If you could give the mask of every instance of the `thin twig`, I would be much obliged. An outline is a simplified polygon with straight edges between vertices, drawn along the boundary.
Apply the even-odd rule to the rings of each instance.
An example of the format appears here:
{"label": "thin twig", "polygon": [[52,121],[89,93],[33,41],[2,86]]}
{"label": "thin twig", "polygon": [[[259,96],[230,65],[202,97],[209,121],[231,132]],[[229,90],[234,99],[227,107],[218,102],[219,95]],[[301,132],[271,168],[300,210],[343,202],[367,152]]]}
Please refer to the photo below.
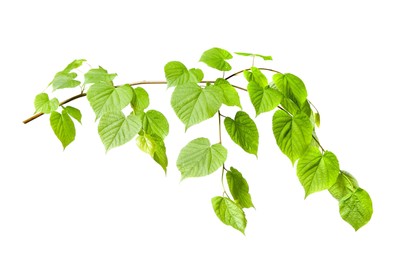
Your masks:
{"label": "thin twig", "polygon": [[[250,69],[245,69],[240,71],[239,71],[230,75],[231,76],[226,77],[225,80],[227,80],[242,73],[247,70],[248,70]],[[276,73],[283,74],[280,72],[272,69],[264,68],[258,68],[259,70],[270,71]]]}

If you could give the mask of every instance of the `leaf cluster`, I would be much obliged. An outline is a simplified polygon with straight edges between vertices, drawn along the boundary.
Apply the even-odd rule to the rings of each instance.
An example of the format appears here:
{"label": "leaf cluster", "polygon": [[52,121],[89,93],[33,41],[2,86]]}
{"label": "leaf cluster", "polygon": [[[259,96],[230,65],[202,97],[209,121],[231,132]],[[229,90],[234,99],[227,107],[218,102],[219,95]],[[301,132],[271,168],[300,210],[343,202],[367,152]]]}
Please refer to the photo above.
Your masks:
{"label": "leaf cluster", "polygon": [[[273,70],[256,67],[253,60],[257,57],[266,62],[272,60],[272,56],[240,52],[234,54],[252,58],[251,67],[225,77],[225,72],[233,70],[230,61],[234,55],[222,48],[213,48],[204,52],[199,61],[222,73],[222,77],[211,80],[204,81],[204,72],[199,68],[187,68],[181,61],[170,61],[164,67],[165,81],[155,84],[166,84],[172,93],[171,98],[171,105],[176,115],[185,126],[185,131],[213,117],[218,117],[219,142],[213,142],[205,136],[198,137],[186,144],[180,151],[176,164],[182,179],[207,176],[219,171],[221,175],[222,193],[211,200],[215,214],[222,222],[244,233],[247,223],[245,211],[254,207],[248,184],[243,174],[233,166],[227,167],[228,151],[234,151],[223,145],[221,136],[225,132],[232,141],[244,151],[258,158],[258,151],[260,135],[254,119],[241,106],[239,90],[248,95],[257,117],[264,113],[273,112],[272,129],[276,143],[296,169],[298,178],[304,189],[305,197],[320,191],[328,190],[332,196],[338,200],[340,216],[357,230],[369,221],[373,212],[371,198],[351,174],[341,169],[336,155],[322,147],[316,133],[316,128],[320,126],[320,114],[308,99],[307,89],[303,81],[297,76],[291,73],[283,73]],[[106,151],[130,142],[134,139],[138,148],[149,155],[167,173],[168,162],[165,140],[169,132],[169,124],[167,118],[159,111],[150,109],[150,99],[146,90],[137,84],[114,85],[115,73],[110,73],[102,67],[89,69],[83,76],[84,81],[79,81],[76,70],[85,64],[84,58],[72,62],[63,70],[56,74],[50,85],[54,91],[66,88],[80,87],[81,92],[80,96],[86,96],[98,122],[98,133]],[[82,114],[78,108],[63,105],[67,102],[59,102],[57,98],[50,98],[47,93],[41,93],[36,96],[34,103],[36,113],[50,114],[50,124],[56,136],[60,141],[64,149],[74,141],[76,134],[74,120],[82,123]],[[246,86],[234,86],[229,79],[241,75],[248,81]],[[235,107],[237,111],[233,116],[222,115],[223,106]],[[263,73],[264,69],[270,71],[274,74],[270,77]],[[225,180],[228,186],[228,191],[224,184]]]}

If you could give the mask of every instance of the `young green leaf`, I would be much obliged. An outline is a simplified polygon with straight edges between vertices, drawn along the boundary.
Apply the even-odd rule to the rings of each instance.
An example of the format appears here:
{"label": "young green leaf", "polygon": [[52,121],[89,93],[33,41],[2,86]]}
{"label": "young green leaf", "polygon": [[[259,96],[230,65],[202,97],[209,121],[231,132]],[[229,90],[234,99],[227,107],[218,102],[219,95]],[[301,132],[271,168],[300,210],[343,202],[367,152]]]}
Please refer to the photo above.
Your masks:
{"label": "young green leaf", "polygon": [[253,81],[249,82],[248,87],[247,87],[250,99],[254,107],[256,112],[256,116],[260,115],[261,113],[270,111],[276,108],[280,103],[282,99],[282,95],[279,91],[269,87],[263,87]]}
{"label": "young green leaf", "polygon": [[235,54],[242,56],[248,56],[261,57],[263,59],[267,61],[268,60],[272,60],[272,56],[268,56],[257,54],[248,53],[242,52],[235,52]]}
{"label": "young green leaf", "polygon": [[141,88],[142,87],[138,87],[134,89],[132,87],[133,93],[133,97],[130,102],[132,107],[136,113],[142,112],[148,107],[150,102],[149,100],[149,96],[145,89]]}
{"label": "young green leaf", "polygon": [[317,127],[320,127],[320,115],[317,111],[317,113],[315,113],[315,123]]}
{"label": "young green leaf", "polygon": [[121,111],[115,111],[104,114],[101,118],[98,127],[98,132],[107,152],[109,150],[112,148],[123,145],[129,141],[140,131],[142,126],[140,117],[136,115],[132,114],[126,117]]}
{"label": "young green leaf", "polygon": [[258,68],[254,67],[252,67],[251,70],[251,81],[253,81],[257,83],[260,86],[264,88],[268,87],[268,81],[266,77]]}
{"label": "young green leaf", "polygon": [[254,207],[253,203],[252,202],[251,196],[249,192],[249,188],[248,184],[246,180],[238,170],[232,167],[231,166],[230,171],[227,172],[226,176],[228,184],[229,189],[236,203],[243,208],[247,208]]}
{"label": "young green leaf", "polygon": [[72,71],[72,70],[80,67],[86,60],[84,59],[77,59],[73,61],[69,64],[68,63],[67,67],[62,71],[68,73]]}
{"label": "young green leaf", "polygon": [[133,97],[132,89],[129,85],[125,85],[120,87],[115,88],[112,83],[106,82],[103,82],[92,85],[87,92],[87,98],[96,115],[96,119],[100,118],[104,114],[108,112],[120,111],[129,104]]}
{"label": "young green leaf", "polygon": [[230,106],[237,106],[241,108],[240,99],[239,95],[236,90],[227,80],[220,78],[219,78],[215,81],[214,85],[220,87],[223,92],[223,98],[224,96],[223,102],[225,105]]}
{"label": "young green leaf", "polygon": [[186,126],[186,130],[191,126],[199,123],[214,116],[221,106],[223,98],[223,93],[221,89],[213,85],[209,85],[202,89],[200,86],[195,83],[186,83],[185,85],[176,87],[172,95],[171,100],[171,104],[176,114],[179,118]]}
{"label": "young green leaf", "polygon": [[81,124],[81,121],[82,115],[79,109],[75,108],[71,106],[68,106],[63,109],[69,114],[69,115],[75,119]]}
{"label": "young green leaf", "polygon": [[291,160],[292,164],[304,154],[311,142],[312,138],[313,127],[311,121],[305,114],[301,113],[292,116],[282,110],[275,111],[273,118],[273,132],[277,143],[283,153]]}
{"label": "young green leaf", "polygon": [[332,152],[328,151],[321,153],[318,148],[310,147],[304,155],[299,161],[297,167],[297,175],[301,183],[305,190],[305,198],[312,193],[328,189],[335,183],[340,171],[339,167],[339,163],[336,156]]}
{"label": "young green leaf", "polygon": [[[190,76],[191,74],[191,80],[189,81],[193,82],[198,83],[202,81],[204,77],[204,74],[202,70],[201,69],[193,68],[189,70]],[[192,76],[194,76],[196,80],[194,81],[192,80]]]}
{"label": "young green leaf", "polygon": [[136,143],[139,148],[146,153],[147,153],[162,167],[166,174],[168,163],[168,161],[166,153],[166,148],[162,138],[158,136],[144,133],[143,135],[139,135],[137,138]]}
{"label": "young green leaf", "polygon": [[77,74],[73,72],[67,73],[69,72],[62,71],[57,73],[56,74],[50,85],[52,85],[54,91],[59,89],[68,88],[73,88],[79,86],[81,82],[75,79],[77,76]]}
{"label": "young green leaf", "polygon": [[253,154],[257,156],[258,146],[259,140],[259,136],[256,124],[255,123],[246,112],[242,111],[238,111],[235,116],[235,120],[229,117],[225,118],[224,123],[226,129],[229,135],[234,142],[239,145],[242,149],[248,153]]}
{"label": "young green leaf", "polygon": [[231,226],[236,229],[240,231],[244,234],[247,222],[244,212],[241,207],[240,207],[231,200],[227,198],[218,196],[213,198],[212,199],[212,203],[214,211],[218,218],[225,224]]}
{"label": "young green leaf", "polygon": [[98,68],[90,69],[84,76],[85,80],[84,84],[95,84],[103,82],[108,83],[112,83],[113,79],[118,75],[114,73],[113,74],[109,74],[108,71],[101,67]]}
{"label": "young green leaf", "polygon": [[225,161],[227,157],[227,150],[220,144],[215,144],[211,145],[209,140],[206,138],[198,138],[191,141],[181,150],[177,160],[177,166],[181,174],[183,179],[190,177],[199,177],[208,175],[214,172],[222,166]]}
{"label": "young green leaf", "polygon": [[50,123],[53,130],[58,139],[60,140],[62,144],[64,149],[72,142],[74,141],[76,133],[75,127],[73,121],[65,110],[63,110],[61,114],[55,111],[52,112],[50,116]]}
{"label": "young green leaf", "polygon": [[357,180],[349,173],[345,171],[341,171],[334,185],[329,188],[329,192],[330,192],[332,196],[338,200],[340,200],[344,197],[353,192],[359,187],[358,184]]}
{"label": "young green leaf", "polygon": [[168,135],[169,131],[169,126],[168,122],[166,118],[161,112],[154,110],[149,110],[143,115],[142,122],[142,127],[145,133],[152,135],[156,135],[162,138],[163,139]]}
{"label": "young green leaf", "polygon": [[229,71],[233,68],[231,66],[226,60],[232,59],[233,56],[227,51],[223,49],[219,48],[213,48],[208,50],[203,53],[200,59],[200,61],[205,63],[206,64],[210,67],[214,68],[221,71]]}
{"label": "young green leaf", "polygon": [[165,76],[166,77],[168,86],[170,87],[183,85],[191,81],[191,75],[188,70],[184,64],[178,61],[171,61],[166,64],[164,68]]}
{"label": "young green leaf", "polygon": [[349,194],[340,200],[339,204],[340,212],[341,217],[353,227],[356,231],[367,223],[368,223],[372,216],[373,212],[372,201],[368,193],[364,190],[358,187],[355,191]]}
{"label": "young green leaf", "polygon": [[48,114],[54,111],[56,111],[59,106],[59,102],[57,98],[54,98],[50,100],[48,94],[46,93],[40,93],[35,97],[34,104],[36,112],[37,113],[43,113]]}
{"label": "young green leaf", "polygon": [[279,90],[284,96],[289,98],[295,102],[300,108],[305,101],[306,101],[307,97],[307,91],[305,86],[302,80],[296,76],[292,74],[289,73],[283,74],[278,73],[273,75],[273,80],[275,84]]}

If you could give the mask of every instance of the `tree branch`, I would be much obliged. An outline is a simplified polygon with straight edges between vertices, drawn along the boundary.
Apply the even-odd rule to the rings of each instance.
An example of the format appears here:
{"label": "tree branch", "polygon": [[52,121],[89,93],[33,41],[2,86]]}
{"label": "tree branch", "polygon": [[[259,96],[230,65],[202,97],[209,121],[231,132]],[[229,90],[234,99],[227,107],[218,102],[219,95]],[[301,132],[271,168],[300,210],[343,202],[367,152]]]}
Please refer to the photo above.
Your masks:
{"label": "tree branch", "polygon": [[[143,85],[167,84],[167,81],[140,81],[138,82],[134,82],[129,84],[130,86]],[[59,104],[61,106],[74,100],[83,97],[87,95],[86,93],[81,93],[79,94],[74,96],[63,101]],[[43,113],[38,113],[24,120],[23,123],[26,124],[30,122],[43,115]],[[250,69],[245,69],[234,73],[226,78],[225,79],[227,80],[239,74],[245,72],[243,71],[248,70]],[[259,70],[264,70],[273,72],[278,73],[282,73],[280,72],[272,69],[264,68],[259,68]],[[231,85],[235,88],[243,91],[247,91],[247,89],[235,85]],[[199,83],[213,83],[216,81],[202,81]]]}

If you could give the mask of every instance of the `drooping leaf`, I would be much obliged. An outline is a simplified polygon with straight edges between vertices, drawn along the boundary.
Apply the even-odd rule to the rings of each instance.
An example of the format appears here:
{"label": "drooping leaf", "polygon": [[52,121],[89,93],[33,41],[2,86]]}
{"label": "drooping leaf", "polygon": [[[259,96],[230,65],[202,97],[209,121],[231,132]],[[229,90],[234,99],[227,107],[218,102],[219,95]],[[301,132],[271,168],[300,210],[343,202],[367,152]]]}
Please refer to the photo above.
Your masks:
{"label": "drooping leaf", "polygon": [[304,154],[311,142],[312,136],[313,128],[312,124],[310,120],[305,114],[301,113],[297,114],[293,116],[289,114],[282,110],[275,111],[273,118],[273,132],[277,143],[283,153],[291,160],[292,164]]}
{"label": "drooping leaf", "polygon": [[280,104],[282,97],[281,93],[279,91],[269,87],[263,87],[259,85],[256,82],[252,81],[248,83],[248,91],[251,102],[253,105],[256,111],[256,116],[257,116],[262,113],[270,111],[274,109]]}
{"label": "drooping leaf", "polygon": [[214,172],[222,166],[225,161],[227,157],[227,150],[220,144],[215,144],[211,145],[209,140],[206,138],[197,138],[188,143],[185,147],[181,150],[177,160],[177,166],[181,174],[183,179],[190,177],[199,177],[208,175]]}
{"label": "drooping leaf", "polygon": [[96,115],[96,119],[100,118],[104,113],[111,112],[120,111],[129,104],[133,97],[132,89],[129,85],[125,85],[120,87],[115,88],[112,83],[106,82],[103,82],[92,85],[87,92],[87,98]]}
{"label": "drooping leaf", "polygon": [[68,88],[72,88],[76,87],[80,85],[80,81],[74,79],[77,77],[77,74],[73,72],[68,72],[63,71],[56,73],[56,74],[50,85],[52,85],[54,91],[59,89]]}
{"label": "drooping leaf", "polygon": [[37,113],[43,113],[48,114],[54,111],[56,111],[59,106],[59,102],[57,98],[54,98],[50,100],[48,94],[46,93],[40,93],[35,97],[34,104],[36,112]]}
{"label": "drooping leaf", "polygon": [[247,208],[254,207],[253,203],[252,202],[251,196],[249,192],[249,188],[248,184],[246,180],[238,170],[232,167],[231,166],[230,171],[227,172],[226,176],[228,184],[229,189],[236,203],[242,207],[243,208]]}
{"label": "drooping leaf", "polygon": [[114,111],[104,114],[101,118],[98,127],[98,132],[107,152],[109,150],[112,148],[123,145],[132,139],[140,130],[142,126],[140,117],[136,115],[132,114],[126,117],[121,111]]}
{"label": "drooping leaf", "polygon": [[132,107],[136,113],[142,112],[148,107],[150,102],[149,100],[149,96],[145,89],[141,88],[142,87],[138,87],[131,90],[133,90],[133,97],[130,102]]}
{"label": "drooping leaf", "polygon": [[213,85],[206,86],[205,88],[202,88],[195,83],[187,83],[182,86],[176,87],[172,95],[171,100],[171,104],[176,114],[185,125],[187,129],[191,126],[199,123],[214,116],[214,115],[218,110],[221,106],[223,98],[223,93],[221,89]]}
{"label": "drooping leaf", "polygon": [[63,109],[69,114],[69,115],[75,119],[80,123],[81,123],[82,114],[81,114],[80,110],[71,106],[68,106]]}
{"label": "drooping leaf", "polygon": [[[192,75],[188,70],[184,64],[178,61],[171,61],[166,64],[164,68],[165,76],[167,80],[167,83],[169,87],[184,85],[186,83],[191,82],[191,75]],[[196,71],[192,73],[198,73]]]}
{"label": "drooping leaf", "polygon": [[292,74],[288,73],[284,74],[278,73],[273,75],[273,80],[275,84],[281,93],[288,98],[292,100],[293,100],[300,108],[305,101],[306,101],[307,97],[307,91],[305,86],[302,80],[296,76]]}
{"label": "drooping leaf", "polygon": [[142,122],[142,127],[145,133],[152,135],[156,135],[162,138],[163,139],[168,135],[169,131],[169,126],[168,122],[166,118],[161,112],[154,110],[149,110],[143,115]]}
{"label": "drooping leaf", "polygon": [[62,144],[64,149],[72,142],[74,141],[76,133],[75,127],[73,121],[65,110],[63,110],[61,114],[55,111],[52,112],[50,116],[50,123],[53,130],[58,139],[60,140]]}
{"label": "drooping leaf", "polygon": [[139,135],[137,138],[136,143],[139,148],[146,153],[147,153],[162,167],[166,174],[168,163],[168,161],[166,153],[166,148],[163,140],[161,137],[144,133],[143,135]]}
{"label": "drooping leaf", "polygon": [[368,223],[372,216],[373,212],[372,201],[368,193],[364,190],[358,187],[354,192],[350,193],[339,201],[340,214],[342,218],[352,226],[356,231],[367,223]]}
{"label": "drooping leaf", "polygon": [[315,113],[315,123],[317,127],[320,127],[320,115],[317,111],[317,113]]}
{"label": "drooping leaf", "polygon": [[202,70],[201,69],[193,68],[189,70],[190,75],[191,73],[191,79],[192,77],[193,75],[196,79],[196,81],[192,81],[192,79],[191,82],[193,82],[197,83],[202,81],[204,77],[204,74]]}
{"label": "drooping leaf", "polygon": [[240,231],[244,234],[247,222],[245,215],[241,207],[240,207],[231,200],[227,198],[218,196],[213,198],[212,199],[212,203],[214,211],[218,218],[225,224],[231,226],[236,229]]}
{"label": "drooping leaf", "polygon": [[339,174],[339,163],[336,156],[330,151],[326,151],[322,154],[318,148],[312,147],[306,151],[303,157],[299,161],[297,167],[297,175],[301,183],[305,190],[305,198],[312,193],[328,189],[335,183]]}
{"label": "drooping leaf", "polygon": [[338,200],[340,200],[344,197],[353,192],[359,187],[358,184],[357,180],[349,173],[345,171],[341,171],[334,185],[329,188],[329,192],[330,192],[332,196]]}
{"label": "drooping leaf", "polygon": [[214,85],[219,87],[222,88],[224,100],[223,98],[223,103],[228,106],[237,106],[241,108],[240,99],[239,95],[236,90],[227,80],[220,78],[219,78],[215,81]]}
{"label": "drooping leaf", "polygon": [[229,117],[225,118],[224,123],[226,129],[229,135],[234,142],[239,145],[242,149],[248,153],[253,154],[257,156],[258,146],[259,140],[259,136],[256,124],[255,123],[246,112],[242,111],[238,111],[235,116],[235,120]]}
{"label": "drooping leaf", "polygon": [[206,64],[210,67],[214,68],[221,71],[228,71],[232,69],[231,65],[227,62],[225,61],[231,59],[232,59],[233,56],[227,51],[223,49],[219,48],[213,48],[208,50],[203,53],[200,59],[200,61],[205,63]]}
{"label": "drooping leaf", "polygon": [[108,71],[101,67],[97,68],[91,69],[84,75],[85,80],[84,84],[95,84],[103,82],[107,83],[111,83],[113,80],[117,75],[116,73],[110,74],[109,75]]}
{"label": "drooping leaf", "polygon": [[272,60],[272,56],[268,56],[257,54],[248,53],[242,52],[235,52],[235,54],[242,56],[251,56],[260,57],[265,60]]}

